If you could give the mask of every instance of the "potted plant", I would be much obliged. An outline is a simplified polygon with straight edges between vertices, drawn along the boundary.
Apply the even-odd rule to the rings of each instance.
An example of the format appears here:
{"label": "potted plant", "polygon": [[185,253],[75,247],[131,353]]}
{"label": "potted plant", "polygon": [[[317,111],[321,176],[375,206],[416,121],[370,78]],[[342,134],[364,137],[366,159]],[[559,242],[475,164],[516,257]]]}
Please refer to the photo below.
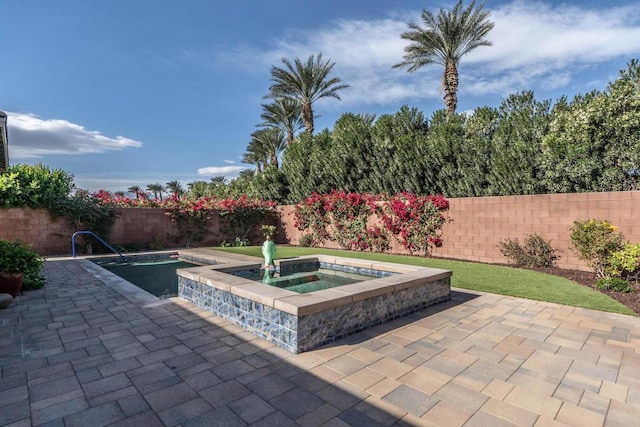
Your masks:
{"label": "potted plant", "polygon": [[5,240],[0,240],[0,293],[10,293],[14,299],[23,286],[32,289],[41,287],[44,283],[44,279],[41,275],[40,271],[44,261],[30,245],[25,245],[18,241],[12,242]]}

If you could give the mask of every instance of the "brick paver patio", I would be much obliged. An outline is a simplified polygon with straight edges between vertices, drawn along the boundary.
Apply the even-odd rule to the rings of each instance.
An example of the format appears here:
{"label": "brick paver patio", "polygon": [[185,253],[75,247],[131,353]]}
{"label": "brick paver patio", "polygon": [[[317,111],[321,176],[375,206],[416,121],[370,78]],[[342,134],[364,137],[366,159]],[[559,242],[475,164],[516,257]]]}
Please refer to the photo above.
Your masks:
{"label": "brick paver patio", "polygon": [[26,292],[10,307],[0,311],[0,425],[9,426],[126,426],[289,426],[382,426],[407,425],[478,426],[545,426],[549,425],[610,426],[640,425],[640,318],[487,294],[455,290],[451,301],[357,334],[319,349],[298,355],[291,354],[179,299],[160,300],[83,260],[50,260],[46,265],[47,286],[42,290]]}

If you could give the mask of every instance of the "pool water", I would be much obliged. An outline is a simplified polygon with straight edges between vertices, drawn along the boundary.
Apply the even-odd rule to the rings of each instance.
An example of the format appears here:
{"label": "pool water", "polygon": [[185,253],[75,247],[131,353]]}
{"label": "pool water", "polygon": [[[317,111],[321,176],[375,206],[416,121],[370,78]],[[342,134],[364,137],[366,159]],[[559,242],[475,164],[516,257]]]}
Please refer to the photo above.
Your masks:
{"label": "pool water", "polygon": [[192,267],[199,265],[193,263],[181,260],[168,258],[158,258],[160,259],[138,260],[133,260],[121,263],[119,259],[99,260],[92,260],[93,262],[146,291],[158,297],[172,297],[178,295],[178,287],[176,269]]}
{"label": "pool water", "polygon": [[293,270],[289,269],[284,271],[266,269],[254,270],[247,270],[233,273],[233,274],[269,285],[299,293],[305,293],[347,285],[367,280],[372,280],[373,276],[355,273],[315,267],[316,268],[298,268]]}

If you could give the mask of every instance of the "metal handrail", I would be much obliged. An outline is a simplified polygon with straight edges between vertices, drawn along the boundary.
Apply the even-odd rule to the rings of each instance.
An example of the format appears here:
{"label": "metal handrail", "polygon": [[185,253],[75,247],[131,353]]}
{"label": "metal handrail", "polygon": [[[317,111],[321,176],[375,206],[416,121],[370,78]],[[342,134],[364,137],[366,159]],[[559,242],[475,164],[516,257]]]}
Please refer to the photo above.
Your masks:
{"label": "metal handrail", "polygon": [[88,234],[93,236],[103,244],[109,249],[121,257],[124,262],[128,261],[131,259],[123,255],[123,254],[113,247],[103,239],[91,231],[77,231],[71,236],[72,244],[72,257],[75,258],[76,256],[76,250],[75,239],[76,235],[81,234]]}

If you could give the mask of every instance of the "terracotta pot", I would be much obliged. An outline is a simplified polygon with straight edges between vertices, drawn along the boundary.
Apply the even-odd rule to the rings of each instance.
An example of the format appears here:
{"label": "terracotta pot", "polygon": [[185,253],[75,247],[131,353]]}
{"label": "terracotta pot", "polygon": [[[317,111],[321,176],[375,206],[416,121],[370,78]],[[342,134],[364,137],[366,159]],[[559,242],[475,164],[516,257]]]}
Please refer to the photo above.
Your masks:
{"label": "terracotta pot", "polygon": [[10,294],[15,299],[21,288],[23,283],[24,277],[22,273],[16,273],[0,272],[0,293],[6,293]]}

